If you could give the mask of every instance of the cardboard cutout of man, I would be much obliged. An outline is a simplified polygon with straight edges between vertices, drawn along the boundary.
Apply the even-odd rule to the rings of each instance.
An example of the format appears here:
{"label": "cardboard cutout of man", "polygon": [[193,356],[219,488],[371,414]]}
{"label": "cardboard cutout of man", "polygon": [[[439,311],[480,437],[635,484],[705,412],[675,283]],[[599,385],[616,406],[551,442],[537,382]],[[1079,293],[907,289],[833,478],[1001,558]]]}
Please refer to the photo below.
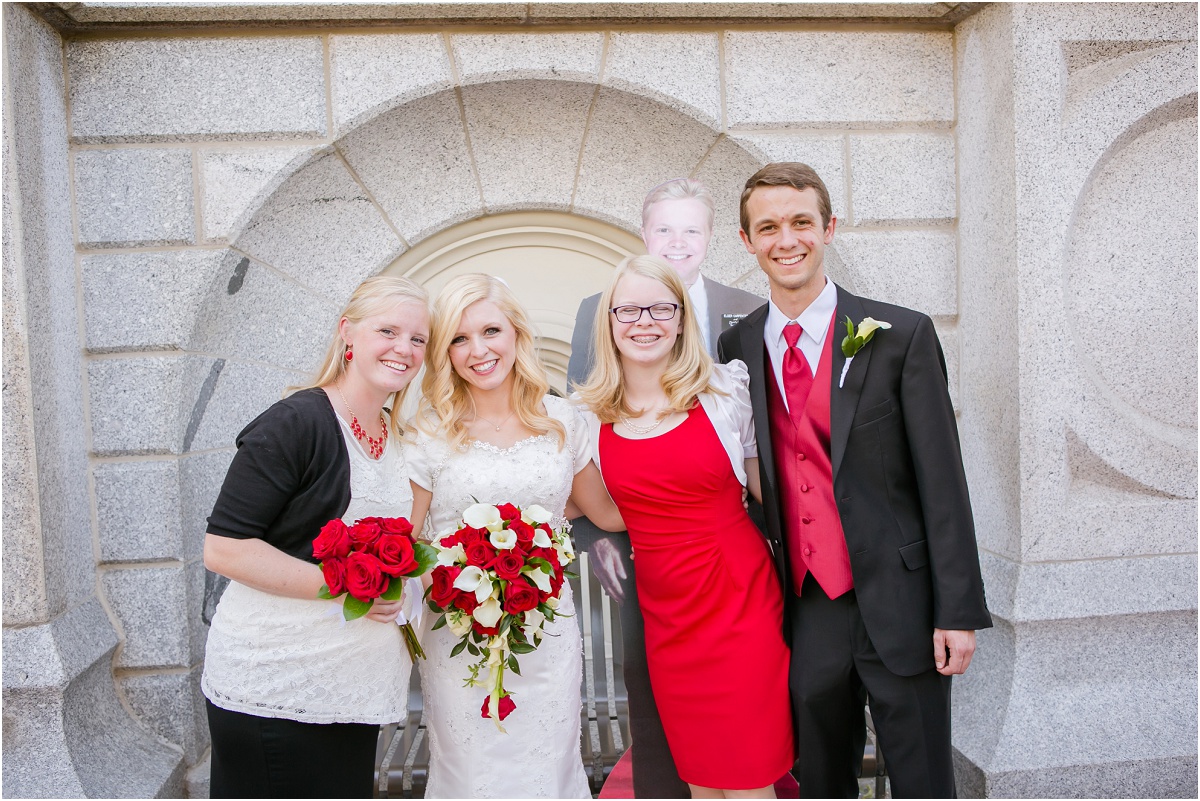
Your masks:
{"label": "cardboard cutout of man", "polygon": [[[613,534],[596,529],[586,518],[575,519],[573,532],[579,548],[588,550],[592,570],[607,592],[619,604],[625,664],[623,674],[628,694],[629,722],[633,745],[633,780],[635,797],[690,798],[687,785],[678,776],[666,740],[650,686],[645,657],[644,630],[639,607],[627,533]],[[702,183],[689,179],[675,179],[653,188],[644,201],[641,234],[649,254],[662,257],[675,267],[688,290],[700,320],[708,320],[702,327],[707,349],[714,356],[719,335],[765,302],[759,296],[703,278],[701,270],[711,238],[715,211],[711,195]],[[600,294],[583,299],[577,312],[568,371],[568,385],[582,384],[591,368],[594,324]]]}

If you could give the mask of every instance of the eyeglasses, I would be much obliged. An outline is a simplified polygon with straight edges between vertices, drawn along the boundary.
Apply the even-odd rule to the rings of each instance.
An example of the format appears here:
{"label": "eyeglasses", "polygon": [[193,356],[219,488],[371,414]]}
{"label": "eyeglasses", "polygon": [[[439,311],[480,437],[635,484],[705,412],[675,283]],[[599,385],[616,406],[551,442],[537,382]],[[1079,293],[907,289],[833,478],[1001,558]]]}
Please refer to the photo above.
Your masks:
{"label": "eyeglasses", "polygon": [[651,319],[658,321],[672,320],[681,304],[671,303],[660,303],[645,307],[629,305],[612,308],[610,312],[614,314],[620,323],[635,323],[639,322],[644,312],[649,312]]}

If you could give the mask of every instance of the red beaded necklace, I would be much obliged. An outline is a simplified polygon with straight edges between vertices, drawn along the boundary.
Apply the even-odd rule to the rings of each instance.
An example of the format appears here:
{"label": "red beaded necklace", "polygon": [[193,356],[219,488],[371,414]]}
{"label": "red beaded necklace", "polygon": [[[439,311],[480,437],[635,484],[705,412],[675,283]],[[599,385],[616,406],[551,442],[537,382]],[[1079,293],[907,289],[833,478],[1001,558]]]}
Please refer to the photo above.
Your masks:
{"label": "red beaded necklace", "polygon": [[381,410],[380,418],[382,433],[378,439],[368,436],[358,421],[356,416],[346,400],[339,386],[336,382],[334,386],[351,416],[350,427],[352,432],[360,442],[365,442],[372,459],[378,460],[382,457],[388,437],[388,428],[386,419]]}

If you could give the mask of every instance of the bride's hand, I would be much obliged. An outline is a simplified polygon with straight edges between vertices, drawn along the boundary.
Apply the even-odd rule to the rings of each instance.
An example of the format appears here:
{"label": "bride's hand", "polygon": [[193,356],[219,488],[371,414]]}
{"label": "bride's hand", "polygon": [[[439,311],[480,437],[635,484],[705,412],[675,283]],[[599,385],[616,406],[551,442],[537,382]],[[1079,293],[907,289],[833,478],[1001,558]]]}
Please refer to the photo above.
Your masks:
{"label": "bride's hand", "polygon": [[385,623],[390,623],[395,621],[402,608],[402,601],[385,601],[380,599],[376,599],[366,617],[369,619]]}

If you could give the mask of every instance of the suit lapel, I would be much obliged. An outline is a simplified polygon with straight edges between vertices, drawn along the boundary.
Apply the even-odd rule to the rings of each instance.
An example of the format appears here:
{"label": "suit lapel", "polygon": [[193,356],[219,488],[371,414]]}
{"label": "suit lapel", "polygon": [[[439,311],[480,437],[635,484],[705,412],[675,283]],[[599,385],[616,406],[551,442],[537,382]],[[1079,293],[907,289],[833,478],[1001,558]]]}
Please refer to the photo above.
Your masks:
{"label": "suit lapel", "polygon": [[860,397],[872,350],[869,346],[862,348],[855,356],[843,384],[839,385],[846,359],[841,349],[841,342],[845,335],[845,320],[848,315],[856,326],[866,315],[860,300],[837,285],[837,310],[829,335],[834,336],[830,395],[830,443],[833,480],[835,484],[844,455],[853,419]]}
{"label": "suit lapel", "polygon": [[773,493],[777,484],[771,439],[767,396],[769,385],[765,371],[765,361],[764,330],[769,306],[764,305],[744,318],[735,328],[738,333],[743,359],[746,363],[750,379],[750,390],[760,464],[765,468],[765,473]]}

